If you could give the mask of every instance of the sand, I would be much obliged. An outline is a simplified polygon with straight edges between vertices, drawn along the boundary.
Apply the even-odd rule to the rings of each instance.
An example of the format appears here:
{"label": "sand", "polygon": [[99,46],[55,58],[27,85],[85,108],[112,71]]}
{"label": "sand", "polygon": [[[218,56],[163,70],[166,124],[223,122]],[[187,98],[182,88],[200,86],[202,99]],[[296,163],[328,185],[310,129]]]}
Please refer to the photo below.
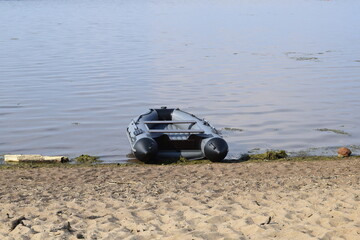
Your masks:
{"label": "sand", "polygon": [[107,166],[96,167],[54,168],[0,169],[0,239],[198,239],[360,239],[360,159],[353,158],[348,160],[289,162],[253,162],[221,164],[147,166],[142,165],[125,167]]}

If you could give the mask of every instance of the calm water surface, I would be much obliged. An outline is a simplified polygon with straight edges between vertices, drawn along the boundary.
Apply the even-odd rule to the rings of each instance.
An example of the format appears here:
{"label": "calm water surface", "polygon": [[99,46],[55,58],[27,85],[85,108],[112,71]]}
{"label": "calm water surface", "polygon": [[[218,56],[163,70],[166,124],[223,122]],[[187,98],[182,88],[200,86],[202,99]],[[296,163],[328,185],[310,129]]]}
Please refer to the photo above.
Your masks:
{"label": "calm water surface", "polygon": [[[231,148],[228,157],[236,157],[249,151],[264,151],[268,149],[283,149],[296,153],[306,151],[312,154],[332,154],[337,146],[351,146],[355,153],[360,153],[360,96],[360,1],[272,0],[228,0],[222,1],[158,0],[148,1],[142,0],[62,1],[29,0],[25,1],[0,1],[0,154],[59,154],[74,157],[84,153],[99,156],[106,162],[125,162],[130,149],[125,133],[126,127],[132,118],[150,108],[164,106],[177,107],[205,118],[222,131]],[[341,130],[344,134],[316,129]]]}

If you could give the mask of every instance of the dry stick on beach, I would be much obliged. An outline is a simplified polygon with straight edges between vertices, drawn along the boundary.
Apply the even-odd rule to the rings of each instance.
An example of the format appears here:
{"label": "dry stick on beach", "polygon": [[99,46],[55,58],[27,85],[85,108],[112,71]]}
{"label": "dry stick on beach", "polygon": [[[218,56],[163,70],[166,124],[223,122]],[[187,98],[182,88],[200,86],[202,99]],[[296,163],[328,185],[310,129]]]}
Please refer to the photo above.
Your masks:
{"label": "dry stick on beach", "polygon": [[23,223],[22,221],[27,219],[23,216],[20,217],[16,219],[11,222],[10,231],[13,231],[19,224],[23,224]]}

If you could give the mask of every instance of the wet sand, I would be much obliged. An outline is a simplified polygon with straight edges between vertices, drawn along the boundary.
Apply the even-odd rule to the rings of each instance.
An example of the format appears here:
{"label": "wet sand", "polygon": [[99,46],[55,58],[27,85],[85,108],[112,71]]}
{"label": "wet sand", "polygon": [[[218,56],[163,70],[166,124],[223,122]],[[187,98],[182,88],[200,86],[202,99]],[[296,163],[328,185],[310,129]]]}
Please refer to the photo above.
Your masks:
{"label": "wet sand", "polygon": [[352,158],[330,161],[278,162],[253,162],[221,164],[147,166],[142,165],[122,167],[110,166],[65,168],[61,167],[47,167],[20,169],[0,169],[0,239],[360,239],[360,159]]}

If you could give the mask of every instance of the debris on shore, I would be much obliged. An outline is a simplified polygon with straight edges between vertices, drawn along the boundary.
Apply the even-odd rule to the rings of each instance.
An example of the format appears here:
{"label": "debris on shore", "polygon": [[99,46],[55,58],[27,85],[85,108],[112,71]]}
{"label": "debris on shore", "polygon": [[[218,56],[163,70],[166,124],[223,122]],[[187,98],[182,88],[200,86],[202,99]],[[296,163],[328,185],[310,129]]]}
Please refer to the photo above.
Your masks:
{"label": "debris on shore", "polygon": [[350,149],[345,147],[342,147],[338,149],[337,154],[338,152],[338,157],[349,157],[351,154],[352,153]]}
{"label": "debris on shore", "polygon": [[44,162],[49,163],[62,162],[68,162],[69,160],[69,158],[65,156],[51,156],[35,155],[37,154],[32,155],[28,154],[23,154],[25,155],[4,155],[4,161],[7,162]]}
{"label": "debris on shore", "polygon": [[83,154],[75,158],[75,161],[78,163],[93,163],[102,162],[98,159],[100,158],[96,156],[85,155],[87,154]]}
{"label": "debris on shore", "polygon": [[258,154],[256,154],[250,155],[250,159],[255,160],[274,160],[288,157],[288,156],[285,150],[279,150],[277,151],[273,150],[269,150],[264,153]]}

